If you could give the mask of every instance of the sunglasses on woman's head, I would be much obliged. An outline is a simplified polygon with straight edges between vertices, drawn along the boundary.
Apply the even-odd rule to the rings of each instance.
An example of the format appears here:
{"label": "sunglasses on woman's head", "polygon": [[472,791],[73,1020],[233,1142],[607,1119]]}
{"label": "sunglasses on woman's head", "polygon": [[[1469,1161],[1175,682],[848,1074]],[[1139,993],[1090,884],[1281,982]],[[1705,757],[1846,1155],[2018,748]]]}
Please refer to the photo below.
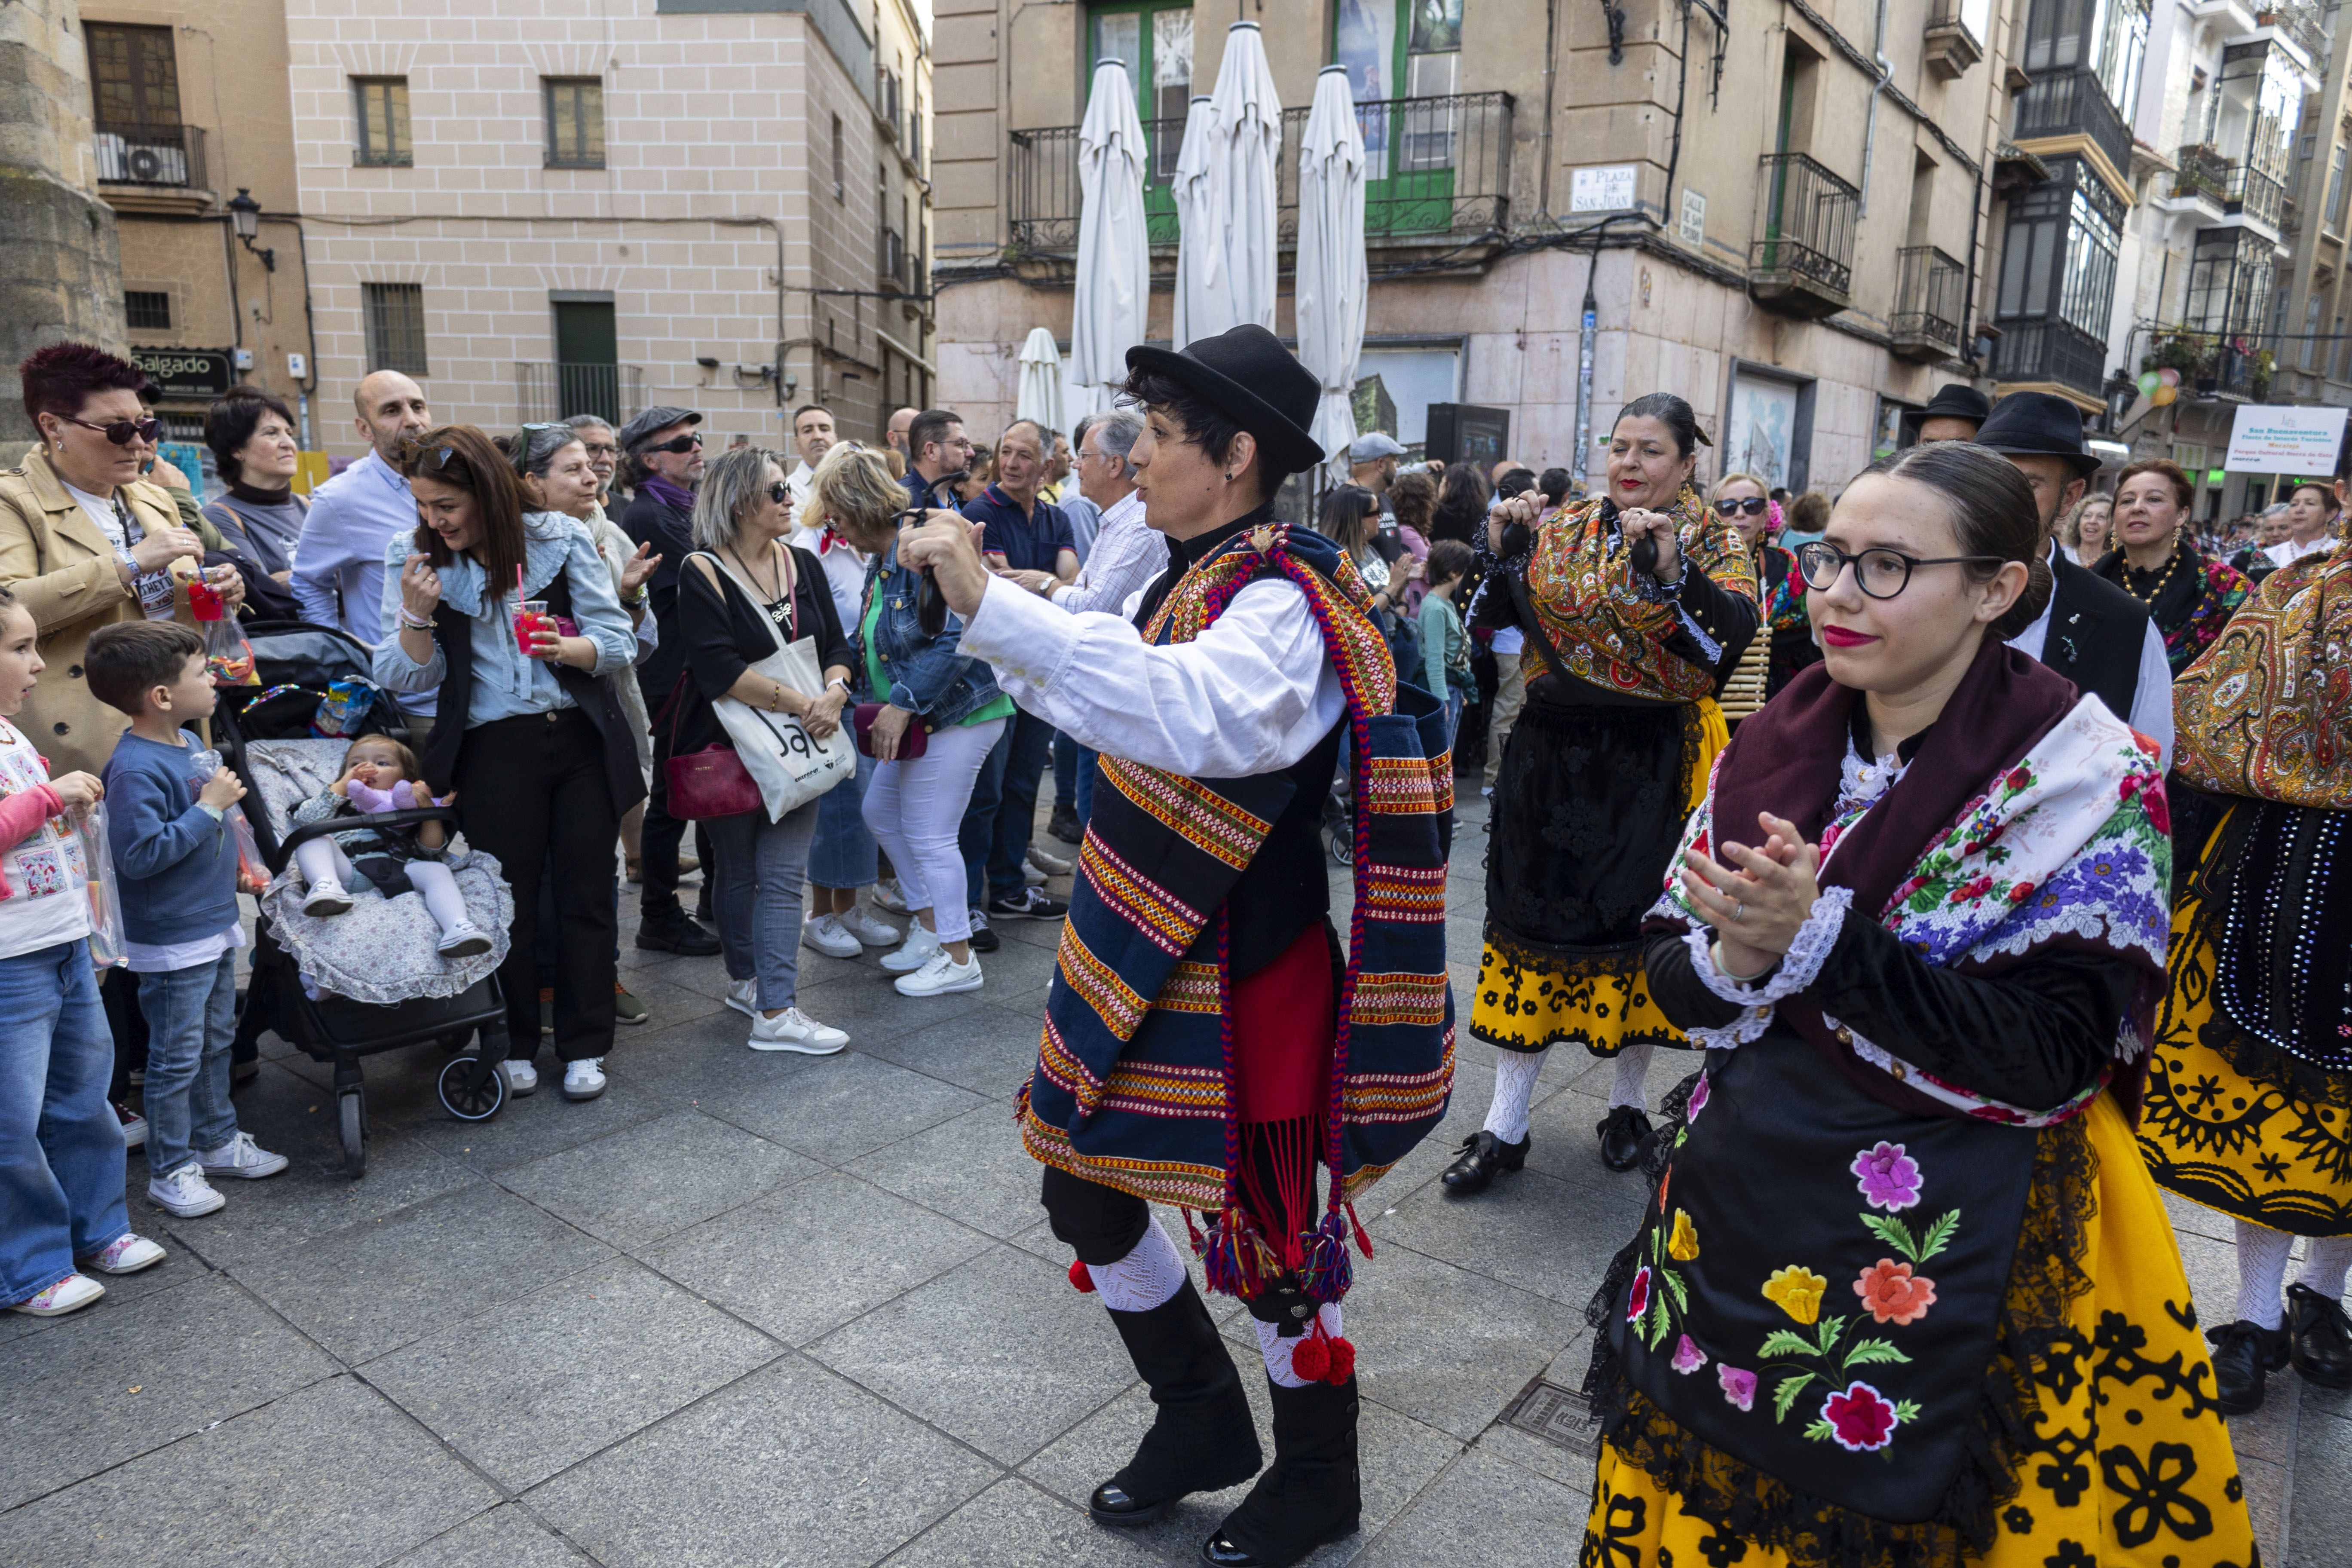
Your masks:
{"label": "sunglasses on woman's head", "polygon": [[642,453],[663,452],[680,455],[703,447],[703,437],[698,434],[688,434],[667,441],[640,448]]}
{"label": "sunglasses on woman's head", "polygon": [[110,443],[117,446],[129,446],[135,440],[153,442],[157,439],[162,430],[161,420],[151,416],[136,420],[122,420],[100,424],[68,416],[65,417],[69,423],[103,433]]}
{"label": "sunglasses on woman's head", "polygon": [[1715,507],[1720,515],[1728,518],[1744,511],[1748,516],[1762,515],[1770,504],[1768,498],[1751,498],[1738,499],[1726,498],[1715,501]]}

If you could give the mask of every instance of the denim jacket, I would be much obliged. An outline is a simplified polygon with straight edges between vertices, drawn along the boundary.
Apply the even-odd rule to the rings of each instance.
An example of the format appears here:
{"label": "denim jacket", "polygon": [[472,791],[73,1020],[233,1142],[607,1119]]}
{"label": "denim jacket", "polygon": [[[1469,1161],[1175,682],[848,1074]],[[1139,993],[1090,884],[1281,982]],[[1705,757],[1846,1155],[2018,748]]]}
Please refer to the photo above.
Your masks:
{"label": "denim jacket", "polygon": [[866,691],[866,696],[916,713],[933,730],[953,727],[1001,695],[991,668],[984,660],[961,654],[959,646],[964,622],[950,613],[939,637],[928,637],[919,621],[919,571],[899,565],[895,543],[868,568],[863,605],[869,609],[878,593],[884,607],[874,626],[874,648],[864,643],[864,609],[852,637],[857,647],[860,687],[870,686],[866,675],[868,652],[877,656],[889,680],[888,692]]}

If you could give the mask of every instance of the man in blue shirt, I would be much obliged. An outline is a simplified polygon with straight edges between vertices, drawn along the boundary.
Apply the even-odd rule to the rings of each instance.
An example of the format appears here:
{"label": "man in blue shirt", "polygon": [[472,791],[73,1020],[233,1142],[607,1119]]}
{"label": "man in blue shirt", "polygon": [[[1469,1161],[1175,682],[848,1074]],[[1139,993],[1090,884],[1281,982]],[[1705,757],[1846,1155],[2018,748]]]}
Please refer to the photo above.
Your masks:
{"label": "man in blue shirt", "polygon": [[[316,489],[296,546],[290,586],[305,621],[341,628],[372,647],[384,637],[382,616],[383,563],[392,537],[419,526],[415,501],[398,462],[403,446],[433,426],[425,394],[414,380],[395,371],[377,371],[364,377],[355,391],[355,432],[372,447],[368,454]],[[435,710],[435,693],[429,690],[399,697],[404,710],[429,719]]]}
{"label": "man in blue shirt", "polygon": [[[992,918],[1061,919],[1067,906],[1027,884],[1024,875],[1040,785],[1055,732],[1044,720],[1019,710],[995,748],[1002,754],[1001,783],[988,787],[1000,764],[995,754],[984,764],[960,833],[971,886],[977,890],[983,857],[987,879],[986,913]],[[965,518],[984,524],[982,553],[1002,574],[1040,595],[1076,577],[1079,565],[1069,518],[1059,507],[1038,500],[1051,435],[1033,421],[1020,420],[1006,429],[996,447],[997,480],[962,510]]]}
{"label": "man in blue shirt", "polygon": [[975,452],[960,416],[950,410],[935,408],[919,413],[908,427],[908,469],[902,480],[909,493],[911,507],[957,510],[960,502],[949,480],[970,470]]}

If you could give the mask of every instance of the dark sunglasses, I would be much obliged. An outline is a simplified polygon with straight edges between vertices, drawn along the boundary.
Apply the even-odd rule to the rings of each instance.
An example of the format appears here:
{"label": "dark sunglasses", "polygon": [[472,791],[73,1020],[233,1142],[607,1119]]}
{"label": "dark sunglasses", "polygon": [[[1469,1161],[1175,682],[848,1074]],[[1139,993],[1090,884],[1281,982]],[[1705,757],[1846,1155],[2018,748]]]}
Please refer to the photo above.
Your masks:
{"label": "dark sunglasses", "polygon": [[641,453],[664,452],[674,454],[683,454],[702,448],[703,437],[698,434],[689,434],[676,437],[668,441],[639,448]]}
{"label": "dark sunglasses", "polygon": [[75,416],[64,416],[69,423],[103,433],[110,443],[119,446],[129,446],[135,440],[152,442],[157,440],[163,427],[159,418],[149,416],[135,420],[121,420],[101,425]]}
{"label": "dark sunglasses", "polygon": [[768,488],[767,493],[771,500],[779,506],[788,506],[791,502],[791,492],[789,485],[784,481],[780,480],[772,483]]}
{"label": "dark sunglasses", "polygon": [[1762,515],[1770,504],[1767,498],[1729,499],[1717,500],[1714,504],[1718,513],[1727,519],[1744,511],[1748,516]]}

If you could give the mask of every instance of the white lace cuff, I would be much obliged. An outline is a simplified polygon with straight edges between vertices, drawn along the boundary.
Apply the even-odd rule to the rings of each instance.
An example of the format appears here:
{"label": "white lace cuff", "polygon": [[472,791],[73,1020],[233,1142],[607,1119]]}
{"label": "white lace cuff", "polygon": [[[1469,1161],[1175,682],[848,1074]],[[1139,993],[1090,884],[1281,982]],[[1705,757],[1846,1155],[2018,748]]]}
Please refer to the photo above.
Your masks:
{"label": "white lace cuff", "polygon": [[1820,892],[1780,964],[1760,985],[1739,984],[1720,973],[1710,951],[1719,930],[1694,926],[1685,935],[1695,970],[1708,991],[1721,1000],[1752,1009],[1766,1007],[1812,984],[1842,930],[1843,921],[1851,905],[1852,889],[1833,886]]}

